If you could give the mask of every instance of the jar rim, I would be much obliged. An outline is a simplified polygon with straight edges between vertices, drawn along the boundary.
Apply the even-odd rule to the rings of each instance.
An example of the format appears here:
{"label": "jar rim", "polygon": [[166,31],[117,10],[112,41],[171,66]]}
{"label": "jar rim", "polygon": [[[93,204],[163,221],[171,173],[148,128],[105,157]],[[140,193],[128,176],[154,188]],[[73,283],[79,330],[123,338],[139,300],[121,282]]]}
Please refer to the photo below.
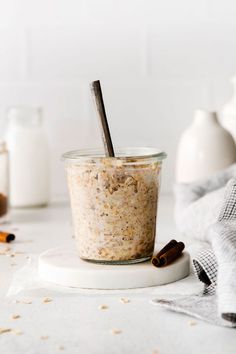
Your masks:
{"label": "jar rim", "polygon": [[115,148],[115,157],[109,157],[105,156],[104,149],[100,148],[95,149],[93,148],[74,150],[66,152],[62,156],[62,161],[84,161],[89,160],[100,161],[104,159],[115,160],[124,160],[131,159],[140,160],[145,159],[154,158],[159,161],[161,161],[167,157],[167,154],[163,151],[159,149],[151,147],[124,147],[120,148]]}

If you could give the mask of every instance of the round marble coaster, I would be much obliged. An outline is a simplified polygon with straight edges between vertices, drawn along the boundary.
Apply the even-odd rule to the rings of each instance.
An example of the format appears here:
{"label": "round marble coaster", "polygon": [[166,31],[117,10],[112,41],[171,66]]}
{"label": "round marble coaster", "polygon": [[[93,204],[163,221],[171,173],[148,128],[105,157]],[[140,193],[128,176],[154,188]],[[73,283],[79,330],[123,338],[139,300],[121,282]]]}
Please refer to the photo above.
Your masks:
{"label": "round marble coaster", "polygon": [[48,250],[40,255],[38,269],[39,275],[42,280],[64,286],[95,289],[124,289],[146,287],[161,285],[177,281],[189,275],[190,263],[190,257],[188,252],[183,252],[182,256],[170,265],[162,268],[157,268],[152,265],[150,261],[142,263],[127,265],[105,265],[92,263],[81,260],[75,251],[64,247],[59,247]]}

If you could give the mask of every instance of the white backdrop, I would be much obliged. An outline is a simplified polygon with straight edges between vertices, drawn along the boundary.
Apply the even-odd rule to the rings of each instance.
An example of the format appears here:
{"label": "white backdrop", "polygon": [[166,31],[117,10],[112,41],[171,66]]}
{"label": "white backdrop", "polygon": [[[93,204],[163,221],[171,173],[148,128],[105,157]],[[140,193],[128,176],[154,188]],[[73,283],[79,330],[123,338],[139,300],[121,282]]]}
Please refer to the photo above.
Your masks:
{"label": "white backdrop", "polygon": [[105,101],[113,139],[116,146],[131,145],[148,145],[160,147],[168,153],[168,159],[164,165],[163,184],[163,192],[171,191],[174,178],[174,166],[177,142],[181,133],[190,123],[195,108],[219,109],[230,95],[229,77],[236,74],[236,21],[236,2],[232,0],[53,0],[0,0],[0,133],[4,135],[5,113],[7,106],[22,104],[39,105],[44,107],[45,124],[51,144],[52,198],[64,196],[66,192],[63,166],[60,160],[60,154],[67,150],[102,145],[97,123],[89,93],[88,85],[91,80],[100,78],[103,87]]}

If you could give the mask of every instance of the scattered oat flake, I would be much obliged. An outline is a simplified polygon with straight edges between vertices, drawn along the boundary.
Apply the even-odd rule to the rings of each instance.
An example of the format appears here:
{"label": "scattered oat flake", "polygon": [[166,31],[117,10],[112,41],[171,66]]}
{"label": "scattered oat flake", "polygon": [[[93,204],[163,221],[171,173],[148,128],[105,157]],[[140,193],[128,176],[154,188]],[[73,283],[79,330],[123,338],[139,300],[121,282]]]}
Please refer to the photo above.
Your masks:
{"label": "scattered oat flake", "polygon": [[20,303],[20,300],[16,300],[18,299],[14,300],[13,299],[12,303]]}
{"label": "scattered oat flake", "polygon": [[103,304],[99,306],[100,311],[101,310],[105,310],[109,308],[107,305]]}
{"label": "scattered oat flake", "polygon": [[112,329],[111,332],[111,334],[115,335],[123,333],[122,332],[122,330],[118,329]]}
{"label": "scattered oat flake", "polygon": [[12,258],[15,257],[15,253],[10,253],[6,254],[7,256]]}
{"label": "scattered oat flake", "polygon": [[49,297],[45,297],[43,300],[44,303],[49,303],[53,301],[53,299]]}
{"label": "scattered oat flake", "polygon": [[21,303],[26,304],[32,304],[32,300],[28,299],[24,299],[22,301],[18,301]]}
{"label": "scattered oat flake", "polygon": [[40,339],[45,340],[49,339],[49,336],[45,335],[44,335],[40,337]]}
{"label": "scattered oat flake", "polygon": [[0,334],[6,333],[11,331],[11,328],[6,328],[0,327]]}
{"label": "scattered oat flake", "polygon": [[0,255],[6,255],[11,251],[11,247],[7,247],[0,249]]}
{"label": "scattered oat flake", "polygon": [[127,298],[122,297],[121,299],[120,297],[120,302],[124,304],[126,304],[130,302],[131,301]]}
{"label": "scattered oat flake", "polygon": [[21,251],[17,251],[16,250],[15,255],[25,254],[25,252]]}
{"label": "scattered oat flake", "polygon": [[13,320],[18,319],[21,317],[19,314],[18,314],[12,314],[11,317],[11,319],[15,319]]}
{"label": "scattered oat flake", "polygon": [[60,350],[65,350],[65,347],[61,345],[57,348]]}
{"label": "scattered oat flake", "polygon": [[191,326],[193,326],[197,325],[197,322],[193,320],[192,320],[187,323]]}
{"label": "scattered oat flake", "polygon": [[13,329],[12,332],[16,335],[21,335],[24,333],[19,329]]}
{"label": "scattered oat flake", "polygon": [[156,349],[152,351],[152,354],[159,354],[159,350]]}

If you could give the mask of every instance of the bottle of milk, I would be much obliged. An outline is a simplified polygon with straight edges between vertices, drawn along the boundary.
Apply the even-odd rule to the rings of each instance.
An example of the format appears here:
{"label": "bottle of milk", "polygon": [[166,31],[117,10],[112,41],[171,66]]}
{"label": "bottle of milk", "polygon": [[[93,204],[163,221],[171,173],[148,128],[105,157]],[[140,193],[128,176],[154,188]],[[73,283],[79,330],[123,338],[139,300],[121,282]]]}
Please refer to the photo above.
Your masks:
{"label": "bottle of milk", "polygon": [[9,221],[8,216],[8,208],[9,188],[9,155],[7,150],[5,141],[1,139],[0,140],[0,223],[4,223],[8,221]]}
{"label": "bottle of milk", "polygon": [[47,139],[42,123],[42,109],[30,107],[13,107],[8,110],[8,127],[6,137],[7,144],[9,152],[10,182],[10,204],[14,207],[34,207],[47,205],[49,200],[49,151]]}

